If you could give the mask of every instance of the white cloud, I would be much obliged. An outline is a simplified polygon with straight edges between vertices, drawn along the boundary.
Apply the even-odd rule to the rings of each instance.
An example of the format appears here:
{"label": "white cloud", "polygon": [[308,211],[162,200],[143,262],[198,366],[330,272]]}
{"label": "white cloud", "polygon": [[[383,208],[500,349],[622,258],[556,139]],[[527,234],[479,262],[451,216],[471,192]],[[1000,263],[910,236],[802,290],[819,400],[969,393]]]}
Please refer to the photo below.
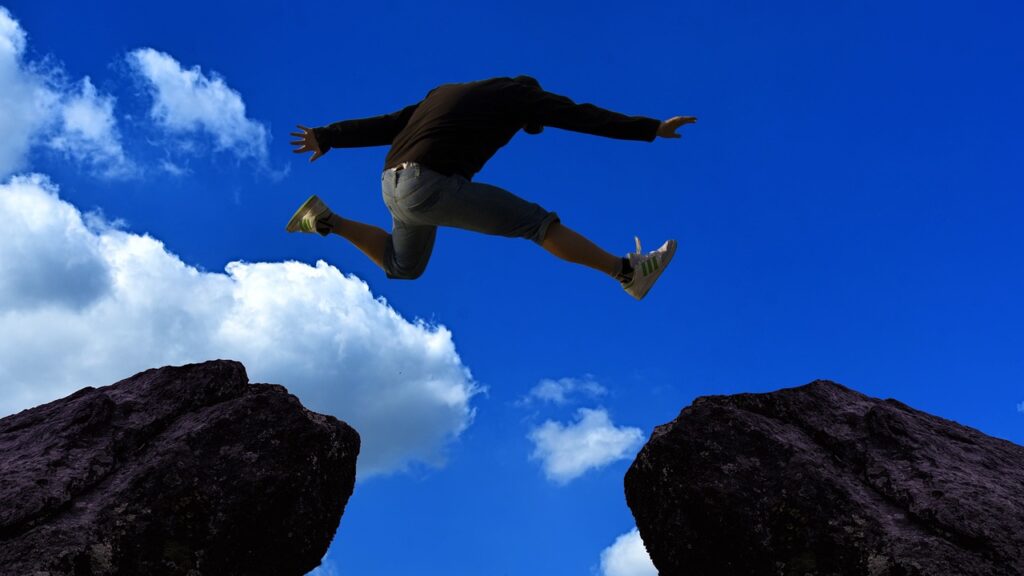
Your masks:
{"label": "white cloud", "polygon": [[121,139],[113,112],[115,100],[112,96],[98,94],[89,78],[85,77],[78,92],[72,92],[68,94],[60,112],[60,127],[56,135],[50,140],[49,145],[82,164],[90,166],[95,173],[108,178],[117,178],[128,177],[136,174],[136,167],[126,156],[121,143]]}
{"label": "white cloud", "polygon": [[33,146],[45,142],[71,159],[84,165],[94,174],[105,177],[125,177],[134,173],[134,167],[124,154],[113,113],[114,99],[110,96],[99,94],[87,77],[76,88],[67,84],[60,69],[27,62],[23,58],[27,43],[27,35],[20,25],[4,7],[0,6],[0,111],[0,135],[0,180],[26,167],[28,150]]}
{"label": "white cloud", "polygon": [[24,167],[29,148],[39,138],[38,133],[46,126],[60,98],[49,86],[47,74],[32,70],[22,61],[27,42],[27,35],[7,9],[0,5],[0,111],[0,132],[3,136],[0,140],[0,180]]}
{"label": "white cloud", "polygon": [[541,460],[547,478],[557,484],[564,485],[592,469],[600,468],[612,462],[632,456],[642,443],[643,435],[639,428],[613,426],[606,410],[581,408],[577,411],[575,424],[563,424],[550,420],[531,430],[528,437],[536,446],[530,458]]}
{"label": "white cloud", "polygon": [[561,405],[570,401],[573,396],[579,394],[591,397],[601,396],[607,393],[606,389],[594,380],[592,376],[587,375],[582,378],[574,378],[568,377],[557,379],[543,379],[530,390],[523,403],[528,403],[534,399]]}
{"label": "white cloud", "polygon": [[204,272],[186,264],[156,239],[123,231],[94,215],[84,221],[79,210],[59,198],[57,188],[42,175],[16,177],[0,187],[0,350],[0,416],[60,397],[82,387],[105,385],[150,367],[220,358],[234,358],[246,364],[251,381],[283,384],[312,410],[333,414],[357,428],[364,442],[359,461],[359,477],[402,469],[412,462],[442,465],[445,446],[473,421],[472,397],[480,391],[454,348],[452,334],[443,327],[405,319],[369,291],[367,284],[320,261],[315,267],[297,262],[227,264],[226,273]]}
{"label": "white cloud", "polygon": [[8,184],[0,186],[0,219],[6,223],[0,229],[0,312],[13,311],[27,312],[42,307],[57,307],[79,311],[111,290],[112,276],[102,253],[101,238],[85,226],[79,211],[67,203],[55,201],[40,201],[48,185],[41,176],[14,178]]}
{"label": "white cloud", "polygon": [[189,173],[188,169],[180,166],[164,158],[159,165],[161,170],[175,177],[180,177]]}
{"label": "white cloud", "polygon": [[8,10],[4,7],[0,5],[0,54],[11,54],[18,55],[23,52],[26,44],[26,34],[21,28],[17,21],[15,21]]}
{"label": "white cloud", "polygon": [[1024,402],[1022,402],[1018,404],[1017,407],[1018,412],[1024,413]]}
{"label": "white cloud", "polygon": [[340,576],[340,572],[337,568],[336,564],[331,561],[325,556],[320,565],[310,572],[305,575],[308,576]]}
{"label": "white cloud", "polygon": [[618,537],[612,545],[602,551],[601,556],[601,564],[602,576],[657,576],[658,572],[651,560],[637,529],[633,528],[632,530]]}
{"label": "white cloud", "polygon": [[154,99],[150,115],[161,127],[175,134],[202,132],[212,137],[215,149],[221,151],[229,151],[240,158],[252,158],[262,162],[267,159],[268,131],[264,125],[246,117],[246,108],[240,93],[228,86],[224,79],[214,72],[209,77],[197,66],[185,70],[178,61],[168,54],[149,48],[141,48],[128,53],[127,62],[147,84]]}

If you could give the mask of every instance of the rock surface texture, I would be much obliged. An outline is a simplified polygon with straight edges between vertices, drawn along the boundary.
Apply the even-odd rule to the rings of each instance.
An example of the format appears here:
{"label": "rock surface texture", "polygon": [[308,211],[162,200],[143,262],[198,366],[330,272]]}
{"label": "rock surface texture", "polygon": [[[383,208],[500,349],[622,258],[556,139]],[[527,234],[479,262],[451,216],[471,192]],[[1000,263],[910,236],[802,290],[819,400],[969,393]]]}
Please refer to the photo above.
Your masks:
{"label": "rock surface texture", "polygon": [[673,422],[657,427],[625,476],[626,497],[650,555],[661,576],[784,576],[1024,576],[1024,447],[911,408],[895,400],[877,400],[829,381],[816,381],[804,386],[769,393],[702,397],[683,410]]}
{"label": "rock surface texture", "polygon": [[19,575],[302,575],[318,565],[334,534],[354,485],[359,436],[352,428],[334,418],[310,412],[280,385],[249,384],[243,365],[229,360],[149,370],[110,386],[82,389],[68,397],[0,419],[0,575]]}

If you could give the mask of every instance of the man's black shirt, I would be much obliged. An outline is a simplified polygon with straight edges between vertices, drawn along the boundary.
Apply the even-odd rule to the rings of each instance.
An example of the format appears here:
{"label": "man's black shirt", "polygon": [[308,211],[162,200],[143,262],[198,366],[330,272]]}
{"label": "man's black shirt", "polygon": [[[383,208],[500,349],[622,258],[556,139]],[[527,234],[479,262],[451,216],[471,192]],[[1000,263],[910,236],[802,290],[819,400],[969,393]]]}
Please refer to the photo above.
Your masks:
{"label": "man's black shirt", "polygon": [[536,133],[546,126],[620,139],[654,141],[661,121],[643,116],[627,116],[588,104],[577,104],[566,97],[544,91],[533,78],[521,76],[516,78],[501,77],[472,82],[445,84],[433,89],[419,102],[387,115],[338,122],[313,130],[322,152],[335,148],[392,145],[383,165],[386,169],[407,161],[415,161],[446,175],[459,174],[470,180],[498,150],[510,141],[517,131],[525,127],[529,133]]}

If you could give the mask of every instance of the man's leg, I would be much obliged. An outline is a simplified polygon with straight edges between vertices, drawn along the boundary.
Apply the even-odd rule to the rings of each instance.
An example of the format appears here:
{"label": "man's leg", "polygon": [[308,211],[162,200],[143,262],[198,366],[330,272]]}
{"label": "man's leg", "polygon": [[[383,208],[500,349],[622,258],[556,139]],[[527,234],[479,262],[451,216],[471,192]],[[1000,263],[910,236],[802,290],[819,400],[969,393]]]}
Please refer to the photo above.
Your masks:
{"label": "man's leg", "polygon": [[390,234],[379,227],[344,218],[333,213],[324,220],[330,232],[337,234],[350,241],[376,264],[392,279],[416,279],[422,275],[431,256],[436,234],[436,226],[409,225],[397,220],[393,220],[393,228]]}
{"label": "man's leg", "polygon": [[390,234],[381,228],[349,219],[345,219],[333,213],[326,219],[326,223],[330,228],[330,232],[340,235],[354,245],[375,263],[379,267],[385,270],[384,261]]}
{"label": "man's leg", "polygon": [[584,265],[604,273],[621,282],[628,278],[623,273],[629,274],[628,264],[621,258],[608,253],[580,234],[561,224],[556,214],[547,211],[537,204],[527,201],[500,187],[478,182],[471,182],[460,177],[448,178],[436,201],[425,210],[413,210],[413,216],[431,224],[461,228],[494,235],[529,238],[556,256],[567,261]]}
{"label": "man's leg", "polygon": [[549,225],[546,235],[540,245],[550,253],[564,260],[586,266],[602,272],[614,278],[620,274],[623,265],[622,258],[608,253],[586,238],[558,221]]}

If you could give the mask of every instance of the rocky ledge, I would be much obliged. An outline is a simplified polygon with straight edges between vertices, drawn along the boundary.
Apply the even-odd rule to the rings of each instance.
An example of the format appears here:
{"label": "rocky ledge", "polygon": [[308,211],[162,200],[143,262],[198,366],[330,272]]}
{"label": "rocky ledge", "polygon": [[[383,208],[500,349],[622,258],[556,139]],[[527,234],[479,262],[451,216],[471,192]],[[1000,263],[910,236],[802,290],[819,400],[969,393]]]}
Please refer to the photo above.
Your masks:
{"label": "rocky ledge", "polygon": [[62,575],[302,575],[317,566],[332,539],[354,485],[359,436],[352,428],[332,417],[309,412],[282,385],[250,384],[243,366],[231,360],[149,370],[104,388],[85,388],[65,398],[0,419],[0,570],[3,574]]}
{"label": "rocky ledge", "polygon": [[650,556],[662,576],[831,576],[1021,576],[1024,572],[1024,447],[914,409],[898,401],[872,398],[832,382],[816,381],[804,386],[769,393],[702,397],[683,410],[673,422],[657,427],[625,476],[626,497]]}

